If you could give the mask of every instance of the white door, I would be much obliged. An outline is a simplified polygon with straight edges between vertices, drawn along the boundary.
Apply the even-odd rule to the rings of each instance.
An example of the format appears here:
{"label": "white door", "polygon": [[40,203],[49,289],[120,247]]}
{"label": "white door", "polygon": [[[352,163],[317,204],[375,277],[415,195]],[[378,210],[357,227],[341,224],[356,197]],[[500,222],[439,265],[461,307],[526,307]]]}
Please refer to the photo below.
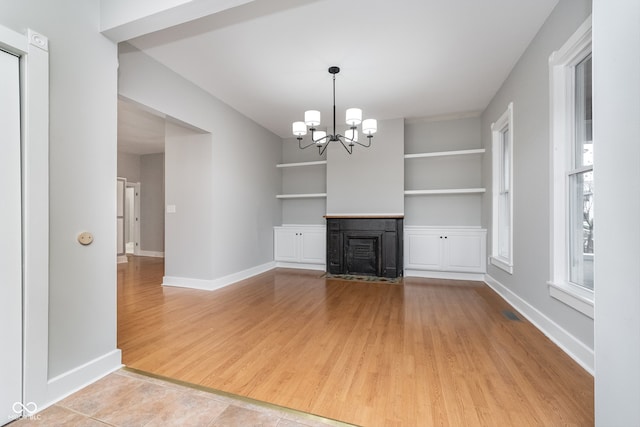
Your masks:
{"label": "white door", "polygon": [[22,410],[22,279],[21,194],[20,119],[19,58],[0,50],[0,206],[0,283],[0,425],[4,425],[16,418]]}

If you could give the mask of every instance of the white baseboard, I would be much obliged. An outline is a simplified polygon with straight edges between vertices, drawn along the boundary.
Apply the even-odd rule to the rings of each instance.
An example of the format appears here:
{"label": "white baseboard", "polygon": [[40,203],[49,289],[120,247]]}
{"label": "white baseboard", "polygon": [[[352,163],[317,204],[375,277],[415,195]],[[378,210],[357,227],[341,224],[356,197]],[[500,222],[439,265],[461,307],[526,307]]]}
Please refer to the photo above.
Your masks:
{"label": "white baseboard", "polygon": [[568,355],[592,375],[594,375],[594,350],[588,347],[583,343],[551,319],[510,290],[491,276],[487,274],[484,279],[485,283],[516,309],[546,336],[563,350]]}
{"label": "white baseboard", "polygon": [[451,272],[423,270],[405,269],[404,274],[405,277],[414,277],[427,278],[442,279],[463,280],[480,281],[484,281],[484,273]]}
{"label": "white baseboard", "polygon": [[270,262],[255,267],[216,279],[211,280],[187,278],[171,276],[164,276],[162,286],[169,286],[180,287],[204,290],[215,290],[235,283],[239,281],[244,280],[272,269],[276,266],[274,262]]}
{"label": "white baseboard", "polygon": [[138,254],[136,255],[148,257],[153,257],[164,258],[164,252],[156,251],[152,251],[140,250]]}
{"label": "white baseboard", "polygon": [[276,267],[283,268],[302,269],[311,270],[326,271],[326,265],[324,264],[297,263],[277,261],[275,265]]}
{"label": "white baseboard", "polygon": [[128,261],[128,259],[126,255],[118,255],[117,258],[117,262],[118,264],[123,263],[127,263]]}
{"label": "white baseboard", "polygon": [[62,374],[48,380],[47,387],[47,402],[43,405],[39,405],[38,412],[50,406],[122,367],[121,350],[116,349],[108,353]]}

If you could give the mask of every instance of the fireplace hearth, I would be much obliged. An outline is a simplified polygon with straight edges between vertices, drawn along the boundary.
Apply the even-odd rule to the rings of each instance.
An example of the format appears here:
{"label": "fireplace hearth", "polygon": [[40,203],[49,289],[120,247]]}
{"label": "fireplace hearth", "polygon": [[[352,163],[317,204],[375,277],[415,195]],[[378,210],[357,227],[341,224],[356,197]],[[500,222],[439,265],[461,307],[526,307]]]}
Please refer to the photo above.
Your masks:
{"label": "fireplace hearth", "polygon": [[347,217],[327,216],[327,272],[331,274],[352,274],[392,278],[401,277],[403,273],[403,217]]}

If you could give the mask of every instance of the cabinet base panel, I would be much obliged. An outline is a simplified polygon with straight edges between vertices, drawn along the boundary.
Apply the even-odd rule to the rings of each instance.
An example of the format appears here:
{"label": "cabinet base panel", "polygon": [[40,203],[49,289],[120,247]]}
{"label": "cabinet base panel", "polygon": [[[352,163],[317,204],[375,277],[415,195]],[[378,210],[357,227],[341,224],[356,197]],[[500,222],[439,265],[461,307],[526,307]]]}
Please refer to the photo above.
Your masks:
{"label": "cabinet base panel", "polygon": [[484,281],[484,273],[455,272],[425,270],[405,269],[404,274],[405,277],[410,277],[429,278],[440,279],[463,280]]}
{"label": "cabinet base panel", "polygon": [[322,271],[326,271],[326,264],[320,264],[298,263],[288,262],[276,261],[276,267],[286,268],[299,269],[315,270]]}

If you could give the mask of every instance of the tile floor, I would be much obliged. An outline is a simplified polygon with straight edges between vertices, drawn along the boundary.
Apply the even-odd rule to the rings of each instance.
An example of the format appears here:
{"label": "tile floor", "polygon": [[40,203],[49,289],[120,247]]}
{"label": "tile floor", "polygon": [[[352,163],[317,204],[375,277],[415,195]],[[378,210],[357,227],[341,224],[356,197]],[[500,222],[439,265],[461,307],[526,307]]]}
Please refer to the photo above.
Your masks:
{"label": "tile floor", "polygon": [[221,392],[197,388],[145,375],[126,369],[121,369],[88,386],[54,405],[32,416],[11,423],[9,427],[36,426],[94,427],[103,426],[125,427],[181,426],[208,427],[231,426],[310,427],[343,426],[348,425],[339,422],[243,398],[231,396]]}

